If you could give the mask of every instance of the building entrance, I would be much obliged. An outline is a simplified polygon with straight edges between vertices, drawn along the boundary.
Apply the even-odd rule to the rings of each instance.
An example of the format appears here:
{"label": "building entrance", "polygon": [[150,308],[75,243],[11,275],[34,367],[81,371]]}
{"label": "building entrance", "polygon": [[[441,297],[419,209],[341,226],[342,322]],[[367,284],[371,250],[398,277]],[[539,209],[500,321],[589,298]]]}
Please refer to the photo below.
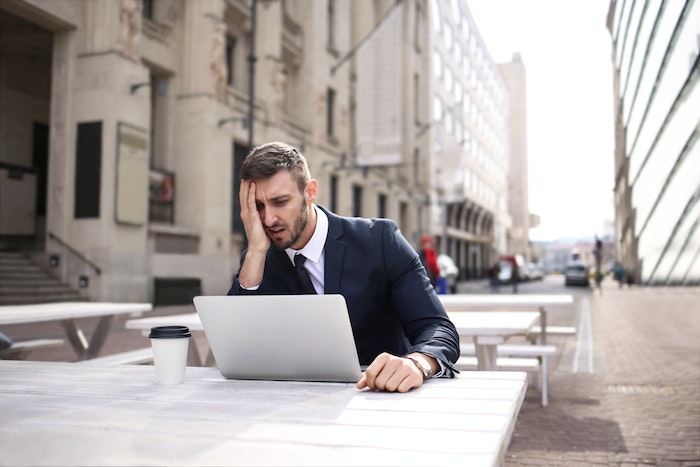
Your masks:
{"label": "building entrance", "polygon": [[13,251],[44,250],[47,207],[46,205],[49,161],[49,138],[52,67],[53,33],[31,22],[0,9],[0,94],[2,98],[0,109],[0,217],[0,250]]}

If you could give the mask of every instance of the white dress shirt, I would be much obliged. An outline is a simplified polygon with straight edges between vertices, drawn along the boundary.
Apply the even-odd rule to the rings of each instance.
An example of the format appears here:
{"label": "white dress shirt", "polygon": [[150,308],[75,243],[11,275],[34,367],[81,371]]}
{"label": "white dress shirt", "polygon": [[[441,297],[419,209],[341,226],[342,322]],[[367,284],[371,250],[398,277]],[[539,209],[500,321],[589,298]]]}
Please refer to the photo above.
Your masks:
{"label": "white dress shirt", "polygon": [[294,256],[299,253],[304,255],[307,259],[303,266],[308,270],[313,286],[318,294],[324,294],[325,289],[324,286],[324,255],[325,257],[324,248],[328,232],[328,219],[325,213],[313,205],[317,217],[316,228],[310,240],[302,249],[298,250],[290,248],[284,249],[289,258],[291,263],[294,264]]}

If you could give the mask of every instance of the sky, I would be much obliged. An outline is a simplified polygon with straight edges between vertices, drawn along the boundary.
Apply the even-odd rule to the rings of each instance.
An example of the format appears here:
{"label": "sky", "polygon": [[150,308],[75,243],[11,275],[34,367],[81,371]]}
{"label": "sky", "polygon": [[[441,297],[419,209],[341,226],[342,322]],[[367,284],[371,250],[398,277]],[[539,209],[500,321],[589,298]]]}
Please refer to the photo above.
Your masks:
{"label": "sky", "polygon": [[610,33],[605,29],[609,0],[466,0],[473,18],[492,59],[497,63],[509,62],[516,51],[520,53],[526,69],[529,206],[530,213],[540,215],[540,225],[529,232],[532,241],[551,241],[563,238],[584,238],[612,234],[614,166],[614,128],[611,47]]}

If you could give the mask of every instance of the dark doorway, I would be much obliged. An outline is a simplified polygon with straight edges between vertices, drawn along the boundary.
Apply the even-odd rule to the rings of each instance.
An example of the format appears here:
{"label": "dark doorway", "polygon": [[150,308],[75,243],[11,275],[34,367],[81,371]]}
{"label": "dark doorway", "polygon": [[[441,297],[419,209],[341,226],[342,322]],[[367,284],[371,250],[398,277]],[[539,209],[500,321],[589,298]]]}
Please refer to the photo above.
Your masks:
{"label": "dark doorway", "polygon": [[26,17],[21,17],[0,8],[0,86],[3,90],[3,120],[0,124],[5,130],[0,133],[0,165],[4,174],[10,173],[2,190],[8,198],[17,200],[3,218],[3,227],[0,231],[0,249],[18,251],[43,250],[45,246],[47,216],[51,210],[47,208],[49,154],[49,137],[52,78],[53,32],[32,21],[33,15],[26,11]]}
{"label": "dark doorway", "polygon": [[49,143],[49,125],[38,122],[33,123],[32,141],[33,166],[36,171],[37,183],[36,207],[35,210],[36,217],[35,246],[37,250],[43,250],[45,245],[46,227],[47,201],[48,165]]}

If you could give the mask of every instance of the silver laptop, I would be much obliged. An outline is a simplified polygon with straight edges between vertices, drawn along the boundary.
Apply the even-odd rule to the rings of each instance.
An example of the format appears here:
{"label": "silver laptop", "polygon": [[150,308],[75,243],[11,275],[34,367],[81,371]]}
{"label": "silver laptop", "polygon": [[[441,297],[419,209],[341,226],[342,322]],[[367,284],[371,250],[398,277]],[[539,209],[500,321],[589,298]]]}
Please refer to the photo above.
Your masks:
{"label": "silver laptop", "polygon": [[362,374],[344,296],[335,294],[322,295],[254,295],[232,296],[196,296],[193,300],[218,367],[224,378],[247,379],[344,382],[357,382]]}

